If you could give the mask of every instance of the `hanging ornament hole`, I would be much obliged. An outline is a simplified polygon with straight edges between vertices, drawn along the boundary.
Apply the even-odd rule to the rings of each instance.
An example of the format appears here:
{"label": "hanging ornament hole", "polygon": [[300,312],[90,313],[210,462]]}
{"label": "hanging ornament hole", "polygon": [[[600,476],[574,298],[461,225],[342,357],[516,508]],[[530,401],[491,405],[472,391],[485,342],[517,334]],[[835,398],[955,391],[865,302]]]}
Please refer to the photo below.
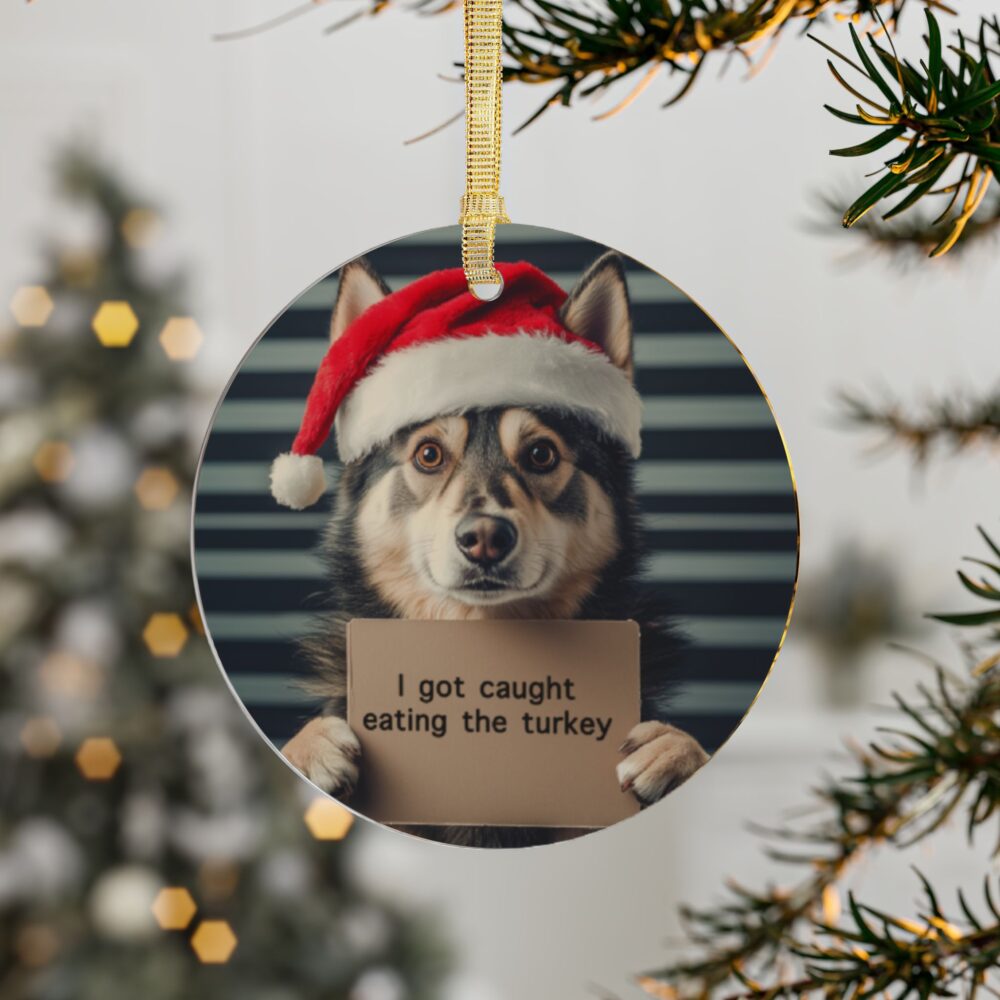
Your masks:
{"label": "hanging ornament hole", "polygon": [[504,289],[504,285],[503,276],[498,274],[498,281],[494,282],[470,284],[469,288],[474,297],[480,301],[485,302],[492,302],[499,298]]}

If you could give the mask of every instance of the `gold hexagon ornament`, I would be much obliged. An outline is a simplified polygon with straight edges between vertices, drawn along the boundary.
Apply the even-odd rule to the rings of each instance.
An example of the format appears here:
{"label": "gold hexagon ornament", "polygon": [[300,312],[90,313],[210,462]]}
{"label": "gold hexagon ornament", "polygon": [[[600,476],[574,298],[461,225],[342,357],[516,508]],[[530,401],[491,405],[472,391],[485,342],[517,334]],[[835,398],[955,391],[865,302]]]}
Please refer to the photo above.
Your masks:
{"label": "gold hexagon ornament", "polygon": [[228,961],[237,945],[237,937],[226,920],[204,920],[198,926],[191,939],[191,946],[200,961],[207,964],[222,964]]}
{"label": "gold hexagon ornament", "polygon": [[182,887],[167,887],[160,890],[155,899],[152,906],[152,912],[160,928],[164,930],[182,930],[187,928],[191,922],[197,910],[197,906],[189,891]]}
{"label": "gold hexagon ornament", "polygon": [[20,326],[34,328],[43,327],[47,322],[54,308],[54,304],[47,290],[43,286],[33,285],[19,287],[12,297],[10,304],[11,311],[16,321]]}
{"label": "gold hexagon ornament", "polygon": [[92,328],[102,345],[109,348],[125,348],[131,343],[139,327],[138,318],[128,302],[120,301],[106,301],[99,307],[92,320]]}
{"label": "gold hexagon ornament", "polygon": [[85,778],[94,781],[102,781],[109,780],[117,772],[122,760],[121,754],[113,739],[105,737],[90,737],[83,742],[77,752],[75,759],[78,768]]}
{"label": "gold hexagon ornament", "polygon": [[175,657],[180,653],[187,641],[189,634],[188,628],[177,613],[154,613],[149,619],[142,633],[144,642],[151,653],[158,657]]}

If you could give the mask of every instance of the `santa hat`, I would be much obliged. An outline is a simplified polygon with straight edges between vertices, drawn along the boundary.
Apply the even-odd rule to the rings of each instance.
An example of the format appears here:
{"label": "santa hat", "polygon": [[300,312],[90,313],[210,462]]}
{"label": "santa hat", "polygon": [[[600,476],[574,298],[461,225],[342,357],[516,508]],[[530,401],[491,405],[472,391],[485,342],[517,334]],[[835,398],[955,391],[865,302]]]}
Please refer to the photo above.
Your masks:
{"label": "santa hat", "polygon": [[[278,456],[271,469],[271,491],[278,503],[300,510],[318,501],[326,487],[322,460],[317,454],[335,423],[339,456],[344,463],[357,460],[402,428],[436,416],[492,406],[540,406],[582,414],[638,458],[640,449],[641,401],[625,370],[596,342],[573,332],[563,318],[567,294],[535,266],[523,262],[497,265],[505,283],[502,296],[487,303],[470,294],[462,268],[434,272],[391,294],[369,270],[361,276],[382,296],[339,330],[340,300],[334,314],[333,340],[317,372],[291,452]],[[341,300],[345,295],[346,271],[341,280]]]}

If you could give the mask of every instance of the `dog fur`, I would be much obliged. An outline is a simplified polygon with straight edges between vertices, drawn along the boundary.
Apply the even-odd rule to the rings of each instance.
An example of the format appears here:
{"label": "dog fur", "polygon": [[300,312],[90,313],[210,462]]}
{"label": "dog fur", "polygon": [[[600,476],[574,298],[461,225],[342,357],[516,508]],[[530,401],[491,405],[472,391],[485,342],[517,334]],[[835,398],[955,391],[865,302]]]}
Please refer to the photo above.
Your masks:
{"label": "dog fur", "polygon": [[[361,747],[346,723],[346,628],[352,618],[479,619],[511,618],[620,620],[634,618],[641,626],[642,721],[621,747],[618,780],[646,806],[691,776],[708,758],[696,739],[666,722],[673,669],[684,645],[662,614],[645,602],[638,584],[641,561],[639,519],[634,490],[634,464],[625,447],[579,414],[539,407],[493,406],[438,417],[400,430],[388,441],[343,468],[321,549],[327,571],[326,608],[304,647],[317,672],[309,688],[325,702],[324,714],[307,722],[282,750],[292,764],[324,790],[348,799],[358,780]],[[588,270],[563,307],[561,320],[571,331],[598,344],[630,379],[633,373],[631,321],[624,273],[619,256],[607,253]],[[344,268],[330,332],[335,339],[364,311],[389,292],[366,260]],[[538,844],[565,838],[571,832],[529,828],[419,827],[411,831],[436,840],[486,847]],[[504,553],[489,549],[493,530]]]}

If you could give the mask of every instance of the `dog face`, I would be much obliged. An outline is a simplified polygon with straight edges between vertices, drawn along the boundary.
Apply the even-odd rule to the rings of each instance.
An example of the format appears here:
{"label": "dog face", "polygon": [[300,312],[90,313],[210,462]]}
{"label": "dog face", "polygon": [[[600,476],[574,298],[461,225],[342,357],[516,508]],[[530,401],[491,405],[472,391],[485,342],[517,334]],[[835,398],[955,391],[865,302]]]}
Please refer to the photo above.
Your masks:
{"label": "dog face", "polygon": [[[580,416],[543,409],[501,406],[442,415],[399,431],[392,440],[345,469],[338,501],[337,525],[349,518],[352,543],[367,583],[397,616],[414,618],[573,617],[599,583],[601,573],[622,547],[622,528],[615,496],[630,462],[623,447]],[[589,270],[563,308],[562,322],[573,331],[602,345],[616,364],[632,375],[631,331],[626,288],[620,259],[608,254]],[[335,337],[387,290],[363,261],[345,270],[331,328]]]}

